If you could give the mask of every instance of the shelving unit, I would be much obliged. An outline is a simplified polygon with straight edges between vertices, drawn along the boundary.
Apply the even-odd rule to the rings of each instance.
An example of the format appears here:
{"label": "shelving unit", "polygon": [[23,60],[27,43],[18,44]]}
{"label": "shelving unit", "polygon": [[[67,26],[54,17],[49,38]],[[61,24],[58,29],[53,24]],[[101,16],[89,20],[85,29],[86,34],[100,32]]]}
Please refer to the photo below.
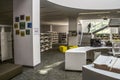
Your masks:
{"label": "shelving unit", "polygon": [[59,33],[59,44],[67,44],[67,33]]}
{"label": "shelving unit", "polygon": [[110,40],[110,34],[95,34],[95,38],[100,39],[104,41],[106,41]]}
{"label": "shelving unit", "polygon": [[49,32],[51,36],[52,40],[52,44],[58,44],[59,38],[58,33],[54,31],[50,32]]}
{"label": "shelving unit", "polygon": [[[110,34],[95,34],[95,38],[98,38],[104,41],[110,41]],[[120,35],[115,33],[113,33],[112,35],[112,39],[113,43],[115,41],[120,41]]]}
{"label": "shelving unit", "polygon": [[120,41],[120,35],[118,34],[112,34],[112,40],[115,40],[116,42],[116,40]]}
{"label": "shelving unit", "polygon": [[45,51],[52,48],[52,43],[51,34],[49,33],[41,33],[40,35],[40,39],[41,47],[40,45],[41,49],[40,48],[41,52]]}

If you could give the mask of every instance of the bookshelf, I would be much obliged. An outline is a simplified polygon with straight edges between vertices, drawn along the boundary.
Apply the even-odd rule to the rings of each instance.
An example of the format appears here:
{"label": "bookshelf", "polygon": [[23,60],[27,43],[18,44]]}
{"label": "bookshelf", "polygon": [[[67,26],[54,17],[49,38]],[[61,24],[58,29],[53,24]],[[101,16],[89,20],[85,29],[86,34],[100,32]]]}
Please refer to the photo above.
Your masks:
{"label": "bookshelf", "polygon": [[52,44],[51,39],[52,41],[51,36],[51,34],[47,33],[40,33],[40,39],[41,47],[40,45],[41,49],[40,48],[41,52],[48,50],[52,48]]}

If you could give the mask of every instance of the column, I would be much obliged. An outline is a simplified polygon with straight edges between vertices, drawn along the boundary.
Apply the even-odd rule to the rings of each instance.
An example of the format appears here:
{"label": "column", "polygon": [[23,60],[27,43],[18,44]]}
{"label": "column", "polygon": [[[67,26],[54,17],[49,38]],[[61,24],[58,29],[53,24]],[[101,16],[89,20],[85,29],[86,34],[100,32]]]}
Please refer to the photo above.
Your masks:
{"label": "column", "polygon": [[79,38],[78,40],[79,36],[78,38],[79,35],[80,27],[78,27],[78,20],[76,16],[74,17],[69,17],[69,32],[68,45],[78,45],[79,40],[78,42]]}
{"label": "column", "polygon": [[40,0],[13,0],[13,25],[14,29],[13,27],[14,35],[14,58],[15,64],[19,64],[27,66],[31,66],[33,67],[37,65],[41,62],[40,55]]}

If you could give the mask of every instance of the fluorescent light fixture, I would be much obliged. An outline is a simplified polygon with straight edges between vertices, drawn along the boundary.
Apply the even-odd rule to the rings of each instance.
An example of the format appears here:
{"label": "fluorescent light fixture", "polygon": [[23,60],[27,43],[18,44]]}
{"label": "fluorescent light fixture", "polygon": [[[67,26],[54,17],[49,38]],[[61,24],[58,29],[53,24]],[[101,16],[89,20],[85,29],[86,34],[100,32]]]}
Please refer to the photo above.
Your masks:
{"label": "fluorescent light fixture", "polygon": [[111,13],[109,12],[88,12],[86,13],[79,13],[79,15],[91,14],[102,14]]}

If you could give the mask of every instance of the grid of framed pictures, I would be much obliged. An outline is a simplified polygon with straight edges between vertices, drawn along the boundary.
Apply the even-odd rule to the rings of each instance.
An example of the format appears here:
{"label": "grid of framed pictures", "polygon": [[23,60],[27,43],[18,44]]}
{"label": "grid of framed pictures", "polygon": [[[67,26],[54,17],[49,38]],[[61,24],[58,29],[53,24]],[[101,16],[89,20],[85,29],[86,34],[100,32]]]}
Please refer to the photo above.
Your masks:
{"label": "grid of framed pictures", "polygon": [[30,16],[20,15],[21,16],[16,16],[15,19],[14,26],[16,36],[17,35],[21,35],[19,36],[23,37],[27,35],[30,35],[31,33],[32,24]]}

